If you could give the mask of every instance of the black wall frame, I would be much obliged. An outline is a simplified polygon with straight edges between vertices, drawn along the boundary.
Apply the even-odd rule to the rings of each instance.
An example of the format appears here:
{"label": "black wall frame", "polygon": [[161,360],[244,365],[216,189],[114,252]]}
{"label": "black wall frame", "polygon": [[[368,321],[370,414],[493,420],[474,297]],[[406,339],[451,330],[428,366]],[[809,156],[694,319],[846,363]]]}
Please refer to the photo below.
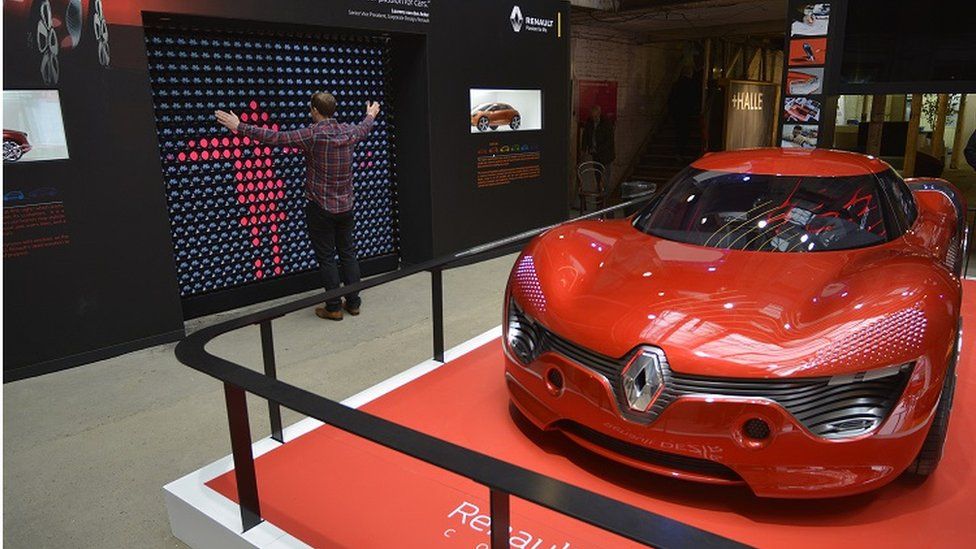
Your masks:
{"label": "black wall frame", "polygon": [[181,294],[186,317],[223,309],[224,305],[250,301],[247,294],[261,295],[279,279],[299,276],[284,288],[308,289],[322,284],[305,225],[305,155],[298,149],[265,145],[215,126],[214,109],[234,110],[244,122],[285,131],[305,127],[309,122],[308,98],[316,91],[329,90],[338,98],[337,121],[356,124],[363,119],[365,101],[380,101],[384,111],[354,153],[356,235],[364,275],[396,269],[399,253],[394,108],[389,76],[390,40],[388,36],[315,27],[257,24],[253,22],[146,14],[146,41],[160,147]]}

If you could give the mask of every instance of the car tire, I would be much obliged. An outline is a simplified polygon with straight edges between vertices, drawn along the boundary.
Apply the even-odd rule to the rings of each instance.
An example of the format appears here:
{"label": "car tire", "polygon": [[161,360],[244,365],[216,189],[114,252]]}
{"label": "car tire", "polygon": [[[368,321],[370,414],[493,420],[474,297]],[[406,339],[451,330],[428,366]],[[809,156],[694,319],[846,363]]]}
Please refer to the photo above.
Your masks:
{"label": "car tire", "polygon": [[915,459],[906,471],[917,476],[926,477],[935,471],[941,459],[947,435],[949,418],[952,406],[956,381],[955,365],[958,354],[958,342],[962,342],[960,335],[946,376],[933,420],[928,433]]}
{"label": "car tire", "polygon": [[103,4],[102,0],[92,0],[92,27],[95,36],[96,48],[99,64],[103,67],[108,67],[110,63],[110,49],[108,35],[107,21],[104,14]]}
{"label": "car tire", "polygon": [[520,116],[516,114],[512,119],[509,125],[512,130],[518,130],[520,126],[521,120]]}
{"label": "car tire", "polygon": [[477,122],[477,127],[479,131],[487,131],[489,128],[489,119],[485,116],[480,117]]}
{"label": "car tire", "polygon": [[41,0],[35,4],[35,16],[31,19],[37,23],[31,28],[32,37],[32,44],[39,56],[40,72],[44,85],[56,85],[59,80],[60,69],[59,60],[59,41],[53,25],[54,19],[50,0]]}
{"label": "car tire", "polygon": [[14,141],[8,140],[3,142],[3,162],[17,162],[23,155],[23,151],[18,143]]}

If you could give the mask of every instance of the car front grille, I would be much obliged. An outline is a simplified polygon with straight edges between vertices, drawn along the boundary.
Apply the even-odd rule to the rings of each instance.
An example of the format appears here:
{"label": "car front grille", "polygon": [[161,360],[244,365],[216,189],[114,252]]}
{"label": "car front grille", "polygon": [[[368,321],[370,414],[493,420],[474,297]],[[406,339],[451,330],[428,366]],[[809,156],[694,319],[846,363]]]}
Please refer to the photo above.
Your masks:
{"label": "car front grille", "polygon": [[883,422],[903,392],[911,371],[911,365],[906,365],[881,378],[866,380],[852,379],[845,383],[835,383],[831,377],[806,378],[789,380],[758,380],[694,376],[672,373],[672,384],[665,387],[664,392],[672,394],[672,399],[684,395],[718,395],[722,396],[764,398],[775,401],[789,412],[813,434],[830,438],[856,435],[872,430]]}
{"label": "car front grille", "polygon": [[761,398],[774,401],[785,409],[813,434],[828,438],[856,436],[872,430],[883,422],[903,393],[912,369],[912,363],[886,369],[881,373],[864,372],[845,376],[784,379],[759,379],[712,377],[689,375],[673,371],[666,360],[662,364],[664,388],[649,410],[643,413],[634,412],[627,405],[622,390],[621,373],[637,350],[633,351],[620,358],[606,356],[576,344],[535,323],[534,328],[537,339],[536,357],[545,352],[556,353],[603,376],[614,390],[620,412],[629,419],[646,424],[653,422],[673,401],[682,396],[702,396],[707,395],[727,397]]}

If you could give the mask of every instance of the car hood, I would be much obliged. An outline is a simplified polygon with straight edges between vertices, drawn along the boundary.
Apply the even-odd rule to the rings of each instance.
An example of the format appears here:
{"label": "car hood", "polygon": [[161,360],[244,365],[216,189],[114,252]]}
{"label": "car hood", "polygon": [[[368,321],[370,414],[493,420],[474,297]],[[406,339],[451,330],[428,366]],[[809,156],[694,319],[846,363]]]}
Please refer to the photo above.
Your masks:
{"label": "car hood", "polygon": [[673,370],[696,375],[762,377],[834,375],[917,360],[934,340],[954,333],[959,304],[959,283],[923,249],[904,238],[882,245],[854,250],[807,253],[754,252],[711,248],[669,241],[640,232],[627,220],[577,222],[553,229],[527,246],[513,272],[510,289],[525,311],[554,333],[602,354],[620,358],[642,343],[662,347]]}

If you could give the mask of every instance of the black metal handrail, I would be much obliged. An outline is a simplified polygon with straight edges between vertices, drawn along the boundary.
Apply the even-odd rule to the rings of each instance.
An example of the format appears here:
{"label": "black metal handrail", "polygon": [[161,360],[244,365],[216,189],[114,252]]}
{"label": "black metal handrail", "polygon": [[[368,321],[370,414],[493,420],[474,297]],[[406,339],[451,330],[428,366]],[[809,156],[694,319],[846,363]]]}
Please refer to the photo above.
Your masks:
{"label": "black metal handrail", "polygon": [[[272,327],[273,320],[286,314],[320,304],[330,299],[381,285],[423,272],[431,273],[433,358],[444,362],[443,301],[442,271],[495,258],[518,250],[531,238],[555,225],[520,233],[508,238],[388,273],[342,288],[293,301],[198,330],[177,344],[176,356],[182,363],[224,382],[235,474],[244,531],[260,523],[261,517],[245,393],[257,395],[268,400],[272,438],[283,443],[280,407],[285,407],[381,445],[465,477],[488,487],[490,492],[491,545],[494,549],[508,547],[509,499],[512,495],[604,529],[626,538],[652,546],[741,547],[740,543],[618,501],[402,426],[277,380]],[[260,325],[264,370],[263,374],[207,352],[204,346],[219,335],[254,324]],[[588,214],[577,219],[596,218],[650,201],[655,196],[646,196]],[[969,208],[968,236],[976,235],[976,208]],[[963,273],[968,266],[968,253]]]}
{"label": "black metal handrail", "polygon": [[[572,485],[346,406],[277,379],[271,321],[286,314],[320,304],[329,299],[375,287],[423,272],[430,272],[432,289],[433,358],[444,362],[442,271],[482,261],[518,251],[529,239],[559,224],[521,233],[512,237],[381,275],[335,290],[300,299],[204,328],[188,336],[177,345],[176,356],[181,362],[224,383],[235,475],[244,531],[262,522],[246,400],[246,392],[268,400],[272,437],[283,443],[280,410],[282,406],[373,442],[472,480],[489,488],[491,526],[491,548],[509,547],[509,496],[515,496],[637,542],[656,547],[744,547],[741,543]],[[204,346],[219,335],[254,324],[260,325],[264,374],[207,352]],[[622,209],[637,206],[654,198],[646,196],[597,211],[576,219],[601,217]]]}

